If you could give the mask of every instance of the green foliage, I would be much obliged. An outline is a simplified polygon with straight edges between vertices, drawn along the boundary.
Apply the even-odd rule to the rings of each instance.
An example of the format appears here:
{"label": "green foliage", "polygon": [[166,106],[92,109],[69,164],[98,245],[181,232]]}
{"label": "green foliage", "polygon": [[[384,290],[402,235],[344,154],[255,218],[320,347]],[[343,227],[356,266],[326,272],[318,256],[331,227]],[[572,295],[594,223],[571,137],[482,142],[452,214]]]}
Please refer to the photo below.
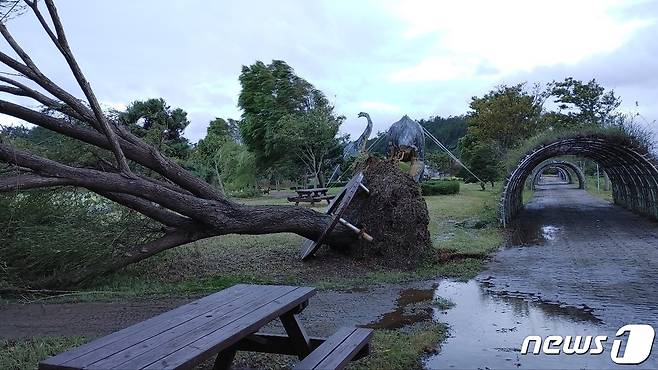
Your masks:
{"label": "green foliage", "polygon": [[192,152],[188,160],[185,164],[187,168],[207,182],[223,190],[221,174],[220,153],[221,149],[227,142],[231,141],[235,142],[234,133],[237,128],[237,123],[232,120],[227,121],[221,118],[216,118],[209,123],[206,136],[197,143]]}
{"label": "green foliage", "polygon": [[[160,236],[159,225],[130,210],[88,191],[68,188],[56,188],[45,190],[33,190],[17,193],[0,194],[0,280],[0,284],[11,285],[31,285],[48,277],[63,278],[84,269],[96,269],[109,262],[114,255]],[[102,165],[101,160],[112,161],[111,154],[104,152],[94,152],[85,144],[37,126],[32,128],[14,128],[3,131],[3,135],[15,146],[73,166],[92,167]]]}
{"label": "green foliage", "polygon": [[248,196],[255,189],[256,181],[256,162],[255,155],[249,151],[243,146],[231,141],[226,141],[217,154],[218,167],[220,168],[222,181],[226,189],[236,195]]}
{"label": "green foliage", "polygon": [[512,86],[500,86],[480,98],[474,97],[470,104],[471,112],[467,115],[468,131],[477,141],[494,141],[505,150],[512,148],[539,131],[542,127],[542,122],[540,118],[542,111],[543,96],[539,94],[531,94],[525,90],[524,83]]}
{"label": "green foliage", "polygon": [[[460,141],[461,160],[467,167],[483,181],[493,183],[501,178],[504,166],[503,163],[503,151],[493,140],[479,141],[471,134],[466,134]],[[462,168],[459,175],[468,183],[479,181],[470,173]]]}
{"label": "green foliage", "polygon": [[387,131],[380,131],[373,137],[367,141],[366,148],[369,149],[369,154],[375,155],[383,158],[387,156],[388,146],[388,135]]}
{"label": "green foliage", "polygon": [[118,113],[118,118],[120,122],[128,126],[133,133],[147,142],[153,145],[165,154],[171,157],[182,159],[187,157],[191,149],[189,142],[186,138],[182,136],[185,129],[190,123],[187,117],[187,113],[180,108],[173,109],[161,98],[157,99],[153,98],[143,101],[135,101],[129,105],[126,111]]}
{"label": "green foliage", "polygon": [[436,195],[448,195],[455,194],[459,193],[460,187],[459,181],[455,180],[432,180],[421,183],[422,194],[425,196]]}
{"label": "green foliage", "polygon": [[584,125],[578,128],[570,127],[563,127],[545,131],[532,137],[527,140],[520,146],[507,154],[506,169],[509,171],[515,168],[520,159],[533,149],[541,145],[545,145],[558,140],[576,137],[603,136],[614,142],[618,142],[620,146],[628,146],[636,148],[636,151],[642,154],[648,154],[654,149],[653,133],[640,128],[629,120],[618,123],[601,126],[597,125]]}
{"label": "green foliage", "polygon": [[69,165],[82,167],[91,166],[95,166],[100,159],[110,159],[113,157],[108,152],[104,152],[93,150],[91,146],[79,141],[70,138],[38,126],[29,128],[21,126],[7,127],[0,129],[0,136],[3,136],[10,141],[12,146]]}
{"label": "green foliage", "polygon": [[[266,168],[290,155],[288,148],[278,140],[284,124],[283,118],[290,115],[300,115],[316,109],[331,113],[333,109],[322,92],[305,80],[295,74],[293,69],[283,61],[275,60],[268,65],[259,61],[250,66],[243,66],[239,79],[242,87],[237,105],[243,110],[243,119],[240,123],[240,131],[247,147],[256,155],[258,164],[262,168]],[[288,118],[285,122],[291,122]]]}
{"label": "green foliage", "polygon": [[435,151],[431,151],[433,152],[428,152],[425,156],[425,163],[434,169],[438,170],[442,173],[451,173],[453,165],[453,161],[451,157],[447,153],[443,152]]}
{"label": "green foliage", "polygon": [[[435,116],[436,117],[431,117],[427,120],[422,119],[418,122],[445,146],[451,150],[457,149],[458,141],[461,137],[465,135],[467,130],[466,116],[450,116],[446,118]],[[426,139],[426,152],[431,150],[436,151],[441,150],[432,142]]]}
{"label": "green foliage", "polygon": [[30,285],[40,280],[51,277],[58,277],[84,269],[95,269],[109,262],[114,255],[123,253],[158,236],[156,225],[138,214],[87,191],[81,190],[57,189],[53,190],[33,190],[15,194],[4,194],[0,196],[0,243],[0,265],[5,266],[4,277],[0,277],[6,284],[19,286]]}
{"label": "green foliage", "polygon": [[555,98],[554,103],[558,104],[559,112],[550,113],[547,117],[550,124],[555,127],[570,127],[568,126],[580,127],[590,125],[603,125],[616,122],[621,116],[613,112],[621,105],[621,99],[614,94],[614,89],[605,93],[605,88],[601,86],[593,79],[586,83],[569,77],[560,82],[553,81],[549,86],[551,95]]}
{"label": "green foliage", "polygon": [[308,170],[316,176],[320,185],[324,185],[323,170],[330,160],[338,156],[340,152],[339,141],[336,137],[342,118],[335,118],[328,109],[316,108],[303,113],[289,114],[279,119],[280,129],[272,135],[272,139],[287,148],[288,152],[294,154],[304,165]]}

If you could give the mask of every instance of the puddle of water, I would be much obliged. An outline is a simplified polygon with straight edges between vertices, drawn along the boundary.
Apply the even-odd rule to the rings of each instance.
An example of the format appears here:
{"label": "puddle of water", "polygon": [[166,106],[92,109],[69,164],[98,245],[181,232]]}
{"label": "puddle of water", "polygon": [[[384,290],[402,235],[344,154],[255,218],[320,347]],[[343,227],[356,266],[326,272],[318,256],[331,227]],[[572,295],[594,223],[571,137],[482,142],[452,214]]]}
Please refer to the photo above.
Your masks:
{"label": "puddle of water", "polygon": [[556,242],[560,236],[562,229],[559,227],[552,225],[544,225],[534,222],[529,222],[526,220],[518,220],[512,229],[513,231],[510,237],[510,246],[533,245],[539,245]]}
{"label": "puddle of water", "polygon": [[421,321],[432,320],[432,311],[425,308],[414,307],[416,303],[432,300],[435,293],[435,289],[407,289],[402,291],[396,301],[396,310],[383,315],[378,321],[369,324],[364,327],[376,329],[398,329]]}
{"label": "puddle of water", "polygon": [[556,239],[557,236],[560,229],[559,228],[554,226],[549,225],[547,226],[542,226],[541,229],[541,234],[544,239],[548,241],[552,241]]}
{"label": "puddle of water", "polygon": [[[451,335],[441,346],[440,353],[425,360],[424,365],[431,369],[494,369],[539,368],[593,369],[622,367],[611,362],[609,351],[615,331],[605,327],[591,312],[512,296],[504,296],[490,291],[474,280],[465,283],[448,281],[443,281],[436,289],[436,296],[443,297],[455,303],[455,308],[445,310],[435,309],[434,319],[449,325]],[[606,351],[599,355],[556,355],[534,354],[521,355],[520,350],[524,338],[529,335],[537,335],[543,338],[549,335],[573,336],[577,335],[586,336],[606,335],[610,338],[606,344]],[[654,356],[640,366],[655,368],[658,364]]]}

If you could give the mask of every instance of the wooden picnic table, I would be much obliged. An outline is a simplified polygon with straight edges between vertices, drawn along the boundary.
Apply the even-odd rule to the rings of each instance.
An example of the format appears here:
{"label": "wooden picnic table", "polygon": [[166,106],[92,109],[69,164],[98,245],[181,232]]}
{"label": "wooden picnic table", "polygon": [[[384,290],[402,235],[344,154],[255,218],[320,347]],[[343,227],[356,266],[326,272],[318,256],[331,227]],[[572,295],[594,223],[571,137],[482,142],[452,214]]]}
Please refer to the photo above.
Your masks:
{"label": "wooden picnic table", "polygon": [[309,188],[307,189],[296,189],[296,193],[297,192],[299,196],[321,196],[326,195],[329,189],[327,188]]}
{"label": "wooden picnic table", "polygon": [[301,202],[310,202],[312,206],[317,202],[324,200],[329,204],[330,202],[335,196],[331,195],[327,195],[329,188],[309,188],[307,189],[295,189],[298,195],[294,197],[288,197],[288,202],[294,202],[296,206]]}
{"label": "wooden picnic table", "polygon": [[[302,361],[298,366],[305,368],[327,367],[342,368],[351,360],[367,355],[369,339],[372,331],[368,329],[354,328],[342,329],[328,339],[309,337],[297,316],[308,304],[308,299],[316,293],[312,287],[253,285],[239,284],[134,325],[71,350],[44,360],[39,365],[40,370],[57,369],[188,369],[217,355],[214,369],[229,369],[237,350],[297,355]],[[287,334],[283,335],[258,333],[261,328],[276,319],[280,319]]]}

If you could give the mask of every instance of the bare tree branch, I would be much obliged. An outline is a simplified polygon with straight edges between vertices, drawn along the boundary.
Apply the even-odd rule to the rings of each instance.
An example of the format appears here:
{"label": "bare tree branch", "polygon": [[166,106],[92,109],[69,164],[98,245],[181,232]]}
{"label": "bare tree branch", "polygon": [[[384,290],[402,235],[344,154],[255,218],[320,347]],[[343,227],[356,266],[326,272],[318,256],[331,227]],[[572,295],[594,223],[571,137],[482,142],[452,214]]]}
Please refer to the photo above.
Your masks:
{"label": "bare tree branch", "polygon": [[136,211],[167,226],[179,228],[187,228],[197,225],[192,220],[162,207],[155,203],[150,202],[140,198],[126,194],[113,192],[98,192],[98,194],[120,204]]}
{"label": "bare tree branch", "polygon": [[[164,157],[154,148],[139,141],[141,145],[137,145],[124,140],[120,139],[122,149],[128,158],[160,174],[182,188],[206,199],[221,200],[221,195],[207,183],[191,174],[169,158]],[[106,137],[92,130],[65,122],[61,120],[7,101],[0,100],[0,112],[23,120],[95,146],[104,149],[110,149]]]}
{"label": "bare tree branch", "polygon": [[9,177],[0,177],[0,193],[7,192],[40,188],[60,186],[68,185],[72,185],[72,181],[64,178],[59,178],[45,177],[31,173],[27,173],[25,174],[20,174]]}
{"label": "bare tree branch", "polygon": [[90,123],[93,127],[96,122],[89,122],[87,117],[82,116],[77,112],[61,102],[51,98],[29,87],[28,86],[13,79],[6,77],[0,75],[0,81],[5,82],[18,88],[20,90],[11,90],[3,91],[16,95],[29,97],[49,108],[84,122]]}
{"label": "bare tree branch", "polygon": [[[82,115],[88,115],[88,109],[74,97],[60,88],[44,75],[39,69],[30,57],[18,44],[8,30],[5,25],[0,23],[0,33],[5,39],[16,53],[23,61],[24,65],[3,53],[0,53],[0,61],[12,68],[26,75],[32,80],[54,95],[70,104]],[[107,137],[120,169],[127,176],[133,176],[129,168],[125,157],[119,146],[115,133],[110,126],[101,109],[88,83],[82,74],[67,45],[63,45],[61,50],[77,81],[92,107],[93,114],[97,122],[97,126]]]}
{"label": "bare tree branch", "polygon": [[[52,0],[45,0],[50,16],[57,33],[57,42],[53,36],[53,41],[58,47],[62,54],[65,58],[75,78],[86,97],[94,113],[96,119],[100,127],[110,143],[113,152],[116,158],[119,168],[123,174],[129,177],[134,177],[128,165],[127,161],[118,141],[116,133],[103,113],[99,103],[89,83],[82,72],[71,50],[65,35],[65,33],[55,6]],[[37,6],[35,1],[33,9],[36,10]],[[44,20],[43,26],[47,26]]]}

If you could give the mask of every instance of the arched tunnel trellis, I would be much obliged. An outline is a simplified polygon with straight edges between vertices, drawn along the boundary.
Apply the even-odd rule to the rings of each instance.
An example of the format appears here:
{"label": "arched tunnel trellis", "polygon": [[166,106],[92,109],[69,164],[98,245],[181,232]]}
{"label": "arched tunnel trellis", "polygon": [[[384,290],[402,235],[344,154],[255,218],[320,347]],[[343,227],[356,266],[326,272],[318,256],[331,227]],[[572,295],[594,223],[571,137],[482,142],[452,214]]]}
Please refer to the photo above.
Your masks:
{"label": "arched tunnel trellis", "polygon": [[542,173],[546,170],[550,168],[556,168],[566,172],[570,183],[572,183],[571,174],[569,171],[570,170],[577,176],[579,184],[579,189],[584,189],[586,185],[586,181],[585,176],[581,169],[578,166],[571,162],[565,161],[559,160],[561,161],[552,161],[539,165],[533,173],[531,177],[531,185],[533,189],[534,189]]}
{"label": "arched tunnel trellis", "polygon": [[655,160],[651,155],[632,143],[630,139],[615,135],[600,134],[592,135],[574,135],[570,137],[556,139],[547,144],[542,144],[534,148],[523,157],[507,177],[503,190],[499,211],[501,222],[505,226],[514,218],[523,207],[522,198],[523,187],[526,181],[536,167],[550,158],[567,155],[575,155],[585,157],[597,162],[608,175],[611,181],[614,202],[638,213],[649,216],[654,219],[658,219],[658,171]]}

